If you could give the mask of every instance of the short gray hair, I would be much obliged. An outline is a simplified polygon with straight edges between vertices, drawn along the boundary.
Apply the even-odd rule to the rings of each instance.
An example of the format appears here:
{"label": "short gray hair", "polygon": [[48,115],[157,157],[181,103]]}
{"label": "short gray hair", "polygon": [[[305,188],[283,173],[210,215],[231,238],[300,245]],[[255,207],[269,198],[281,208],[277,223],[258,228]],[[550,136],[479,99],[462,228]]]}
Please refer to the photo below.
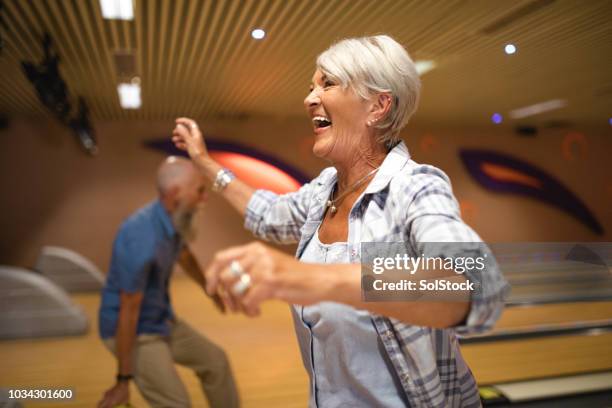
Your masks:
{"label": "short gray hair", "polygon": [[382,92],[389,92],[392,96],[392,102],[389,114],[375,126],[383,131],[379,141],[390,148],[399,142],[399,133],[416,110],[420,95],[420,79],[414,63],[404,47],[392,38],[386,35],[344,39],[334,44],[318,56],[316,63],[318,69],[329,78],[337,82],[345,88],[349,86],[362,98],[369,99],[372,95]]}

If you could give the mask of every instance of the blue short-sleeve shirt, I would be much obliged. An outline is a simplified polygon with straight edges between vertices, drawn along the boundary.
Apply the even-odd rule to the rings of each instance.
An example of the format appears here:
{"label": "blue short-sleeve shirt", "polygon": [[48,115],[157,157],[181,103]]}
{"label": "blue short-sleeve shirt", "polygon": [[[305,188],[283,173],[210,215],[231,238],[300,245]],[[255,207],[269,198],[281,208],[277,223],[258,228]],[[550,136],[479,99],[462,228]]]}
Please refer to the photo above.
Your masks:
{"label": "blue short-sleeve shirt", "polygon": [[113,245],[111,264],[105,285],[102,291],[102,297],[99,315],[99,331],[102,338],[114,337],[118,319],[121,292],[134,293],[143,292],[143,297],[137,327],[137,334],[155,334],[168,335],[169,331],[168,321],[175,318],[170,302],[168,287],[169,280],[173,267],[182,247],[181,241],[168,214],[160,202],[157,200],[140,209],[123,222],[120,228]]}

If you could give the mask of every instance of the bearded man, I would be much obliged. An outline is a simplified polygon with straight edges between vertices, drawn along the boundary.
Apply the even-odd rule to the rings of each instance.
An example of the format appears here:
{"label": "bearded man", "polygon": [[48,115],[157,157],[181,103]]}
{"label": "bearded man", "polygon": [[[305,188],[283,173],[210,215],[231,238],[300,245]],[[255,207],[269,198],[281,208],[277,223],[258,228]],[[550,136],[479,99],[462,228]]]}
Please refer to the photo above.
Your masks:
{"label": "bearded man", "polygon": [[[168,289],[171,272],[176,261],[201,287],[205,288],[204,276],[197,262],[185,242],[194,238],[193,216],[206,199],[205,181],[190,161],[184,158],[168,157],[159,167],[157,178],[159,197],[127,218],[121,226],[114,242],[110,268],[103,291],[99,315],[99,331],[104,344],[117,357],[118,367],[116,382],[104,395],[98,406],[104,408],[129,403],[129,383],[132,379],[148,403],[154,407],[190,407],[190,398],[175,368],[174,362],[191,368],[199,378],[204,393],[211,407],[235,407],[239,405],[235,383],[227,357],[222,349],[176,317],[172,309]],[[219,299],[215,299],[218,305],[222,305]]]}

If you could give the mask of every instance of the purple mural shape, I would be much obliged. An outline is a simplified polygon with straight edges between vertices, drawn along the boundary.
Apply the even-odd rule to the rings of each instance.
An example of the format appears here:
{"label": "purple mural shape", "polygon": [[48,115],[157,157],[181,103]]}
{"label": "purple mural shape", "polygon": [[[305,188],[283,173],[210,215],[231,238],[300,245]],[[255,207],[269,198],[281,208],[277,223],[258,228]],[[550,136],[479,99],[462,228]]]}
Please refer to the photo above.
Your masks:
{"label": "purple mural shape", "polygon": [[[460,151],[460,156],[470,175],[485,188],[491,191],[527,196],[546,203],[560,209],[585,225],[596,234],[603,235],[604,229],[594,215],[578,197],[553,177],[543,170],[517,158],[501,153],[493,151],[476,149],[464,149]],[[498,169],[506,169],[510,172],[523,176],[525,180],[533,180],[538,183],[521,182],[521,177],[517,177],[513,180],[501,177],[496,177],[485,170],[488,166],[494,166]]]}

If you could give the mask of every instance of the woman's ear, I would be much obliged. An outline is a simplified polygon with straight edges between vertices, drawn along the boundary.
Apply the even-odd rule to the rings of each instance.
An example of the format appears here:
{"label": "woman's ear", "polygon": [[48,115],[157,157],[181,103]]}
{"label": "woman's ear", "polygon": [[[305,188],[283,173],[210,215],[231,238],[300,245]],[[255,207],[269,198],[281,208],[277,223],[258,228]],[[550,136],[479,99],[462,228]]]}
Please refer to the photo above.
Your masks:
{"label": "woman's ear", "polygon": [[388,92],[384,92],[377,95],[373,101],[374,103],[372,104],[370,116],[370,121],[374,124],[381,121],[387,116],[390,111],[392,103],[392,95]]}

